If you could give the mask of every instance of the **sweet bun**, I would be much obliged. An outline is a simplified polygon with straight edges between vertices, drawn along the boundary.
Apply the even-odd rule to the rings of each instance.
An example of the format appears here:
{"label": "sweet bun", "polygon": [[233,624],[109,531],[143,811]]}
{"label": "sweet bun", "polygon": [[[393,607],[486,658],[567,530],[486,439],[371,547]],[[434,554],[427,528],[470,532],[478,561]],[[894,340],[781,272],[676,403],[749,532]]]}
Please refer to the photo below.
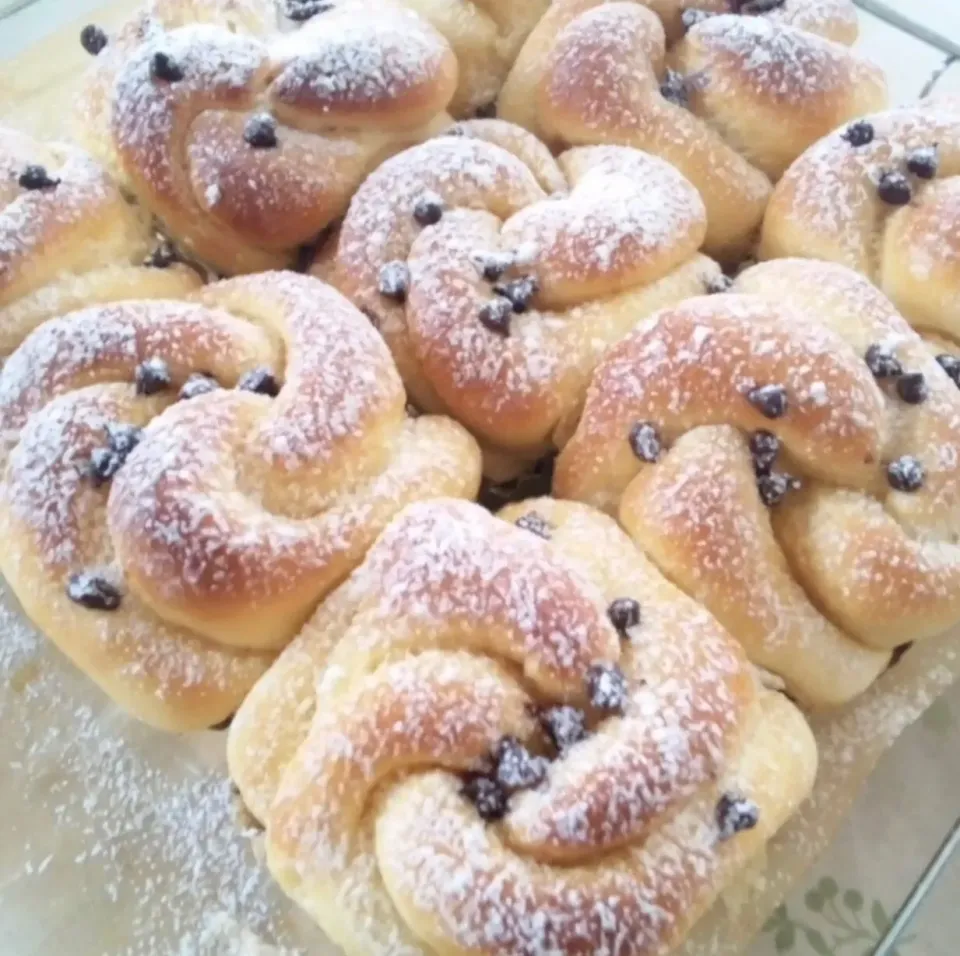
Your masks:
{"label": "sweet bun", "polygon": [[158,240],[154,237],[149,216],[126,200],[110,177],[90,156],[75,148],[59,144],[44,144],[12,129],[0,126],[0,358],[10,354],[34,328],[47,318],[91,304],[132,297],[145,299],[182,296],[201,284],[200,276],[192,269],[173,260],[163,249],[157,252]]}
{"label": "sweet bun", "polygon": [[946,97],[856,120],[816,143],[792,165],[773,194],[764,222],[760,253],[763,258],[799,256],[839,262],[868,276],[886,292],[910,323],[924,332],[960,340],[960,97]]}
{"label": "sweet bun", "polygon": [[542,499],[520,504],[497,519],[471,503],[438,501],[410,506],[388,527],[358,571],[329,599],[247,699],[230,729],[230,769],[250,809],[265,822],[267,864],[283,888],[349,956],[416,954],[618,953],[635,956],[670,950],[790,816],[811,790],[818,756],[812,734],[794,704],[760,685],[737,644],[710,615],[661,576],[612,520],[582,505]]}
{"label": "sweet bun", "polygon": [[410,502],[437,495],[473,497],[479,485],[479,450],[464,429],[445,418],[408,418],[403,390],[388,351],[365,318],[339,294],[315,279],[290,273],[271,273],[210,285],[185,301],[129,301],[82,310],[44,324],[14,353],[0,374],[0,449],[5,467],[0,493],[1,571],[32,621],[119,704],[147,722],[173,731],[209,727],[230,716],[279,649],[296,634],[319,600],[348,575],[392,516]]}
{"label": "sweet bun", "polygon": [[274,0],[160,0],[132,19],[102,51],[79,96],[76,136],[115,170],[122,181],[184,247],[219,271],[230,274],[284,267],[296,261],[300,247],[314,242],[345,209],[355,188],[384,158],[450,123],[445,111],[458,90],[458,59],[443,36],[404,3],[387,0],[338,0],[334,3],[289,5],[297,22],[280,22]]}
{"label": "sweet bun", "polygon": [[940,633],[960,620],[960,552],[955,543],[960,527],[960,393],[947,373],[882,293],[846,267],[807,260],[777,260],[743,272],[730,294],[698,299],[659,312],[608,353],[595,374],[579,426],[558,459],[554,491],[614,513],[665,575],[702,603],[741,641],[754,662],[782,677],[791,695],[811,706],[837,705],[858,695],[885,669],[893,648]]}
{"label": "sweet bun", "polygon": [[605,349],[619,339],[645,314],[723,282],[717,264],[698,253],[707,224],[703,204],[692,185],[663,160],[623,146],[574,147],[555,160],[544,145],[522,128],[496,120],[474,120],[388,160],[359,189],[341,226],[332,258],[316,267],[377,323],[394,356],[413,401],[424,409],[448,413],[471,429],[487,450],[486,473],[502,479],[555,447],[578,414],[591,372]]}
{"label": "sweet bun", "polygon": [[728,2],[698,2],[696,12],[678,0],[557,0],[531,34],[505,84],[498,103],[500,116],[531,129],[552,146],[604,143],[632,146],[651,152],[676,166],[699,190],[707,207],[709,224],[704,251],[725,261],[741,258],[753,245],[774,182],[805,148],[849,118],[886,106],[886,86],[882,70],[846,47],[856,38],[855,12],[849,0],[796,0],[762,5],[761,15],[751,15],[752,4],[737,5],[737,14]]}

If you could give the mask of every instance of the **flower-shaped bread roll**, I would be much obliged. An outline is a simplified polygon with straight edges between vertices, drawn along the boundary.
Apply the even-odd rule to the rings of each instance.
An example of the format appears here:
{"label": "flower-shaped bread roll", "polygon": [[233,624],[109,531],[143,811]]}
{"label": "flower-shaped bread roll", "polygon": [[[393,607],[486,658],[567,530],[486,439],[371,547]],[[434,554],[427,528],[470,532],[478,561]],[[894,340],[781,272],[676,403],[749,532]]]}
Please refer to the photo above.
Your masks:
{"label": "flower-shaped bread roll", "polygon": [[30,618],[118,703],[145,721],[173,730],[212,726],[233,713],[253,683],[326,595],[358,564],[380,531],[406,503],[437,495],[474,496],[479,483],[479,451],[465,430],[448,419],[406,416],[404,392],[389,353],[366,319],[338,293],[309,276],[269,273],[208,286],[187,301],[130,301],[83,310],[45,323],[25,341],[0,372],[0,449],[5,465],[0,491],[1,570]]}
{"label": "flower-shaped bread roll", "polygon": [[781,676],[791,694],[811,706],[842,703],[865,689],[886,666],[893,648],[942,632],[960,619],[960,394],[949,376],[890,302],[864,278],[839,265],[803,260],[779,260],[747,270],[729,295],[695,299],[651,317],[608,354],[594,377],[580,424],[558,461],[554,492],[618,513],[622,523],[669,578],[708,607],[744,644],[752,661]]}
{"label": "flower-shaped bread roll", "polygon": [[611,953],[645,956],[670,949],[804,800],[813,783],[817,753],[811,732],[794,704],[760,685],[735,640],[705,611],[662,577],[611,519],[581,505],[543,499],[520,504],[497,519],[470,503],[434,502],[410,506],[387,528],[359,570],[328,600],[252,693],[230,730],[230,767],[247,805],[265,822],[268,865],[283,887],[350,956],[385,956],[389,953],[512,956]]}

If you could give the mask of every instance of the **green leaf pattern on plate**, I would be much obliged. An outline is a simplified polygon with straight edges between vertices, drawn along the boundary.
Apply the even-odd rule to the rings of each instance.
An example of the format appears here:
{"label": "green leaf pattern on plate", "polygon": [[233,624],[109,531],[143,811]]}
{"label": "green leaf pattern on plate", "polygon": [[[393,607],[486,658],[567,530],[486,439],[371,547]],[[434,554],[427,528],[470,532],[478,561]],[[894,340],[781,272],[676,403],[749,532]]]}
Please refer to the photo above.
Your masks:
{"label": "green leaf pattern on plate", "polygon": [[[870,901],[868,919],[864,911],[867,904],[864,893],[854,887],[842,890],[836,879],[825,875],[803,896],[807,912],[801,917],[793,917],[785,904],[777,908],[764,926],[764,932],[772,935],[774,952],[791,956],[870,956],[891,922],[888,912],[880,899]],[[894,956],[909,956],[911,936],[901,940],[900,949],[894,951]]]}
{"label": "green leaf pattern on plate", "polygon": [[[790,956],[872,956],[877,945],[891,923],[891,916],[883,901],[865,892],[865,887],[842,887],[834,876],[823,876],[807,889],[800,903],[798,897],[787,905],[781,905],[772,913],[763,929],[768,944],[763,950],[764,955],[783,954]],[[955,694],[950,697],[942,697],[926,710],[921,721],[924,732],[942,738],[948,738],[960,730],[960,698]],[[892,956],[910,956],[917,952],[914,935],[905,935]]]}

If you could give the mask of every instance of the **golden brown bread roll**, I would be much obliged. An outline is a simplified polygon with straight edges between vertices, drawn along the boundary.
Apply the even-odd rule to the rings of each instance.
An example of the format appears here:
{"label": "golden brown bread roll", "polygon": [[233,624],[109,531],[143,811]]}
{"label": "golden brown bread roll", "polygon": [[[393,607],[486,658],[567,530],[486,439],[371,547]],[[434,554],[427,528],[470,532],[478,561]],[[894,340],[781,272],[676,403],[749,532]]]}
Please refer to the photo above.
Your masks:
{"label": "golden brown bread roll", "polygon": [[957,341],[960,335],[960,97],[946,97],[857,120],[816,143],[793,164],[776,189],[765,218],[760,253],[763,258],[800,256],[842,263],[867,275],[887,293],[910,323],[925,332],[939,333]]}
{"label": "golden brown bread roll", "polygon": [[800,712],[784,696],[761,688],[737,644],[712,617],[663,578],[612,520],[584,506],[543,499],[512,507],[498,520],[472,504],[439,501],[410,506],[387,528],[357,572],[328,600],[250,695],[230,729],[230,771],[249,806],[265,822],[268,865],[284,889],[349,956],[448,954],[452,956],[528,956],[532,954],[652,956],[671,949],[749,860],[753,859],[811,790],[816,767],[815,741]]}
{"label": "golden brown bread roll", "polygon": [[544,145],[522,128],[496,120],[474,120],[388,160],[359,189],[342,224],[332,262],[323,261],[316,268],[375,320],[391,349],[412,399],[423,409],[447,412],[468,426],[488,449],[486,473],[501,479],[552,449],[578,413],[589,378],[600,356],[646,313],[704,290],[722,278],[716,264],[697,253],[706,227],[704,207],[694,188],[677,171],[659,159],[625,147],[580,147],[553,159]]}
{"label": "golden brown bread roll", "polygon": [[595,374],[579,426],[558,460],[554,492],[613,512],[668,577],[707,606],[745,646],[753,662],[781,676],[792,695],[812,706],[838,704],[860,693],[884,668],[894,647],[944,631],[960,617],[960,403],[957,387],[896,310],[866,279],[839,265],[804,260],[779,260],[745,271],[729,295],[696,299],[654,315],[607,355]]}
{"label": "golden brown bread roll", "polygon": [[557,0],[532,32],[504,86],[498,106],[500,116],[531,129],[553,146],[611,142],[648,150],[674,164],[699,190],[707,207],[709,223],[705,251],[724,260],[737,260],[749,250],[761,222],[772,184],[805,148],[847,119],[886,105],[886,86],[882,70],[846,47],[856,38],[856,16],[850,0],[788,0],[774,5],[711,0]]}
{"label": "golden brown bread roll", "polygon": [[[292,264],[302,245],[313,243],[345,209],[355,188],[386,156],[427,137],[450,122],[445,111],[457,95],[458,60],[448,41],[416,9],[434,10],[436,20],[457,30],[467,43],[467,5],[457,0],[460,20],[450,11],[454,0],[345,0],[287,5],[293,20],[279,16],[275,0],[155,0],[102,49],[81,93],[75,134],[90,150],[110,164],[139,200],[160,218],[171,235],[200,258],[224,273],[252,272]],[[475,26],[493,31],[488,42],[505,41],[497,30],[515,31],[514,45],[521,40],[529,13],[503,14],[493,28],[494,16],[473,10]],[[475,62],[478,85],[486,68]]]}
{"label": "golden brown bread roll", "polygon": [[19,132],[0,126],[0,358],[10,354],[41,321],[83,306],[137,296],[141,298],[179,297],[200,285],[200,277],[192,269],[161,256],[150,257],[157,245],[148,215],[127,202],[106,172],[81,150],[58,144],[43,144]]}
{"label": "golden brown bread roll", "polygon": [[149,723],[176,731],[211,726],[233,713],[252,684],[325,595],[357,565],[381,529],[406,503],[435,495],[475,496],[479,482],[479,451],[467,432],[446,418],[407,419],[402,387],[389,353],[367,321],[342,296],[313,278],[287,273],[270,273],[211,285],[184,301],[131,301],[79,311],[40,326],[13,355],[0,374],[0,431],[5,468],[0,488],[1,570],[30,618],[119,704]]}

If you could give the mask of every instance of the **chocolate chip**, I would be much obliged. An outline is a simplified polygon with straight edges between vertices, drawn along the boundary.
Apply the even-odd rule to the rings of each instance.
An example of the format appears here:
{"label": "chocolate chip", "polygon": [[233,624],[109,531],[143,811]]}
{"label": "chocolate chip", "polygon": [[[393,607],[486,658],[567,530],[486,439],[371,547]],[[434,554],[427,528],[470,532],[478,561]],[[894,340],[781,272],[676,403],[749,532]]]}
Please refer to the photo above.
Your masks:
{"label": "chocolate chip", "polygon": [[534,276],[526,276],[494,286],[494,292],[510,301],[514,312],[518,314],[524,313],[528,310],[533,299],[539,290],[539,282]]}
{"label": "chocolate chip", "polygon": [[89,478],[94,487],[100,487],[113,479],[123,465],[123,457],[109,448],[98,447],[92,451],[87,472]]}
{"label": "chocolate chip", "polygon": [[586,718],[584,712],[566,704],[546,709],[541,712],[539,720],[544,731],[553,743],[559,753],[563,753],[571,747],[586,738],[587,734]]}
{"label": "chocolate chip", "polygon": [[878,344],[873,344],[868,348],[865,357],[866,364],[874,376],[879,379],[900,377],[903,373],[902,365],[892,352],[885,346]]}
{"label": "chocolate chip", "polygon": [[107,424],[107,446],[97,448],[92,451],[88,469],[88,475],[95,488],[109,482],[118,473],[129,455],[140,442],[143,430],[130,424]]}
{"label": "chocolate chip", "polygon": [[662,443],[658,430],[654,425],[648,422],[637,422],[631,429],[629,436],[630,447],[636,457],[643,462],[655,463],[660,459],[663,450]]}
{"label": "chocolate chip", "polygon": [[931,180],[936,177],[939,167],[939,158],[937,146],[928,146],[915,149],[907,155],[906,165],[909,172],[921,179]]}
{"label": "chocolate chip", "polygon": [[960,387],[960,358],[953,355],[944,353],[937,356],[936,360],[957,387]]}
{"label": "chocolate chip", "polygon": [[586,676],[586,689],[591,706],[600,711],[610,714],[623,714],[628,700],[628,689],[625,675],[616,664],[600,663],[590,666]]}
{"label": "chocolate chip", "polygon": [[903,456],[891,462],[887,467],[887,474],[888,482],[894,490],[902,492],[915,492],[922,487],[925,479],[925,470],[922,464],[915,458],[911,456]]}
{"label": "chocolate chip", "polygon": [[244,141],[253,148],[262,149],[270,149],[278,147],[277,126],[275,118],[266,112],[252,116],[248,119],[244,128]]}
{"label": "chocolate chip", "polygon": [[696,9],[685,9],[681,15],[681,20],[685,31],[688,31],[698,24],[718,14],[708,11]]}
{"label": "chocolate chip", "polygon": [[18,183],[21,188],[32,191],[53,189],[59,184],[61,180],[50,177],[45,167],[41,165],[32,164],[25,167],[18,178]]}
{"label": "chocolate chip", "polygon": [[898,395],[905,403],[915,405],[924,403],[929,398],[929,389],[923,373],[917,372],[904,373],[897,381],[896,386]]}
{"label": "chocolate chip", "polygon": [[771,12],[782,7],[787,0],[742,0],[739,5],[738,12],[745,15],[759,15]]}
{"label": "chocolate chip", "polygon": [[153,56],[150,63],[150,74],[153,79],[171,83],[178,82],[184,78],[183,70],[172,55],[162,51],[158,51]]}
{"label": "chocolate chip", "polygon": [[628,638],[630,629],[639,625],[641,618],[641,608],[639,602],[631,598],[617,598],[610,604],[607,611],[609,619],[622,638]]}
{"label": "chocolate chip", "polygon": [[512,303],[507,299],[498,297],[484,304],[479,313],[479,318],[482,325],[491,331],[504,337],[510,335],[511,321],[514,310]]}
{"label": "chocolate chip", "polygon": [[328,0],[287,0],[286,9],[286,17],[296,22],[304,22],[318,15],[334,9],[334,4]]}
{"label": "chocolate chip", "polygon": [[780,452],[781,444],[777,436],[767,430],[758,430],[750,436],[749,445],[755,472],[759,475],[764,475],[770,472]]}
{"label": "chocolate chip", "polygon": [[179,400],[190,400],[204,394],[218,390],[220,387],[219,383],[211,376],[204,373],[192,373],[181,388],[178,396]]}
{"label": "chocolate chip", "polygon": [[768,507],[775,507],[781,503],[789,491],[800,489],[800,480],[784,473],[771,471],[757,475],[757,486],[762,502]]}
{"label": "chocolate chip", "polygon": [[721,294],[729,292],[734,283],[733,279],[722,273],[710,276],[706,278],[704,284],[707,295]]}
{"label": "chocolate chip", "polygon": [[731,794],[724,794],[716,806],[715,817],[720,841],[725,841],[742,832],[750,830],[756,827],[759,821],[759,808],[755,803],[737,795]]}
{"label": "chocolate chip", "polygon": [[508,794],[497,781],[488,777],[479,775],[468,778],[463,785],[461,792],[475,807],[481,819],[487,822],[494,822],[504,818],[508,808]]}
{"label": "chocolate chip", "polygon": [[379,293],[386,298],[402,303],[406,301],[410,279],[410,272],[408,266],[400,261],[392,261],[385,264],[380,271],[378,289]]}
{"label": "chocolate chip", "polygon": [[106,428],[109,449],[120,456],[125,461],[127,457],[141,442],[143,434],[142,428],[133,425],[120,423],[109,423]]}
{"label": "chocolate chip", "polygon": [[516,522],[516,526],[521,529],[537,535],[542,538],[549,540],[551,536],[552,527],[548,521],[535,511],[531,511],[519,518]]}
{"label": "chocolate chip", "polygon": [[841,138],[847,141],[851,146],[858,147],[868,145],[874,140],[875,134],[875,130],[872,124],[865,120],[857,120],[848,125],[841,134]]}
{"label": "chocolate chip", "polygon": [[786,391],[781,385],[766,385],[749,390],[747,397],[748,401],[765,417],[769,419],[778,419],[784,416],[788,409],[788,400]]}
{"label": "chocolate chip", "polygon": [[118,609],[121,603],[122,596],[118,588],[106,580],[103,576],[90,572],[82,572],[71,575],[67,587],[67,595],[69,599],[87,609],[94,610],[112,611]]}
{"label": "chocolate chip", "polygon": [[500,279],[515,264],[516,258],[513,253],[503,252],[495,252],[491,253],[477,253],[472,256],[472,260],[483,278],[489,282],[494,282]]}
{"label": "chocolate chip", "polygon": [[145,259],[143,264],[148,267],[165,269],[182,260],[175,246],[169,240],[162,240],[149,256]]}
{"label": "chocolate chip", "polygon": [[671,69],[667,69],[663,80],[660,86],[661,95],[668,101],[683,108],[689,108],[689,88],[686,78],[678,72]]}
{"label": "chocolate chip", "polygon": [[414,206],[413,215],[418,224],[425,227],[438,223],[442,218],[444,211],[444,205],[441,197],[432,192],[428,192],[419,198]]}
{"label": "chocolate chip", "polygon": [[170,388],[172,379],[169,367],[165,361],[157,357],[153,357],[146,360],[137,366],[135,373],[135,387],[137,395],[150,396],[162,392]]}
{"label": "chocolate chip", "polygon": [[210,726],[209,730],[214,731],[224,731],[229,729],[232,724],[235,714],[231,714],[223,720],[215,724]]}
{"label": "chocolate chip", "polygon": [[909,204],[913,194],[910,182],[903,173],[894,170],[883,173],[879,178],[877,188],[879,198],[889,205],[896,206],[903,206]]}
{"label": "chocolate chip", "polygon": [[271,397],[276,397],[280,391],[280,385],[275,375],[268,369],[264,367],[257,367],[243,374],[237,384],[237,389]]}
{"label": "chocolate chip", "polygon": [[498,744],[494,755],[495,763],[495,779],[508,794],[524,789],[536,787],[545,779],[549,764],[545,758],[531,754],[523,744],[513,736],[506,736]]}
{"label": "chocolate chip", "polygon": [[97,56],[108,44],[108,37],[104,30],[95,24],[89,24],[82,29],[80,36],[80,41],[83,48],[86,52],[92,56]]}

